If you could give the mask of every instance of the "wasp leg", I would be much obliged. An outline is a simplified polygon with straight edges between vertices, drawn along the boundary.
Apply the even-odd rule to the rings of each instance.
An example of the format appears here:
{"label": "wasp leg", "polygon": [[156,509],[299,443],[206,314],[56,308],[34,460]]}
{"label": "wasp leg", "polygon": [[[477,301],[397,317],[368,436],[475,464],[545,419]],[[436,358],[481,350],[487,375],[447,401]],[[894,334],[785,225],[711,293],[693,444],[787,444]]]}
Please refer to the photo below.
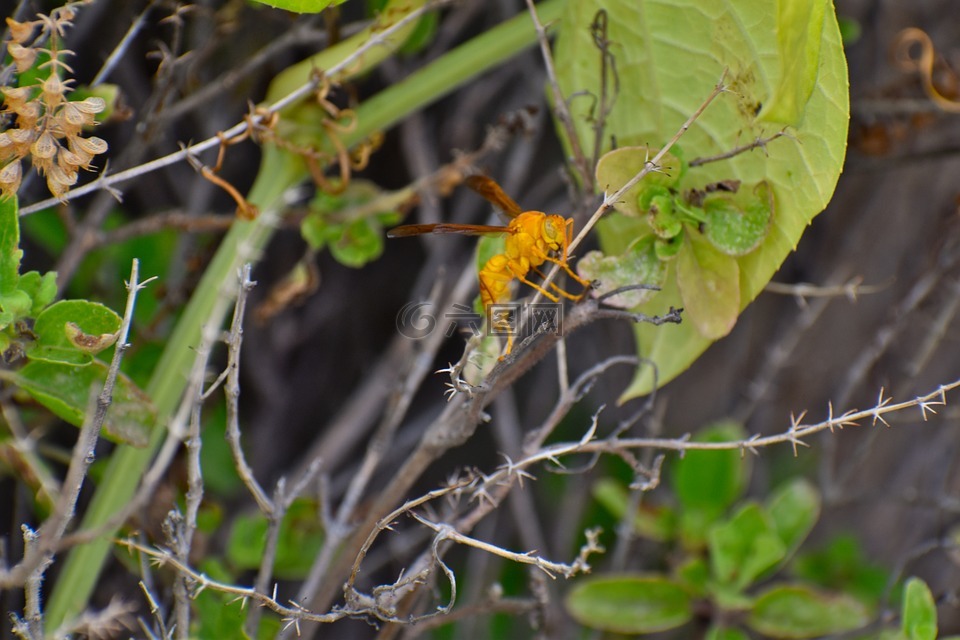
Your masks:
{"label": "wasp leg", "polygon": [[551,257],[552,256],[545,256],[545,260],[558,265],[572,278],[583,286],[589,286],[591,282],[582,278],[571,269],[566,261]]}
{"label": "wasp leg", "polygon": [[[553,282],[549,282],[549,287],[560,295],[568,299],[575,301],[579,301],[584,297],[584,293],[578,294],[571,294]],[[533,270],[542,278],[545,279],[547,275],[534,266]]]}

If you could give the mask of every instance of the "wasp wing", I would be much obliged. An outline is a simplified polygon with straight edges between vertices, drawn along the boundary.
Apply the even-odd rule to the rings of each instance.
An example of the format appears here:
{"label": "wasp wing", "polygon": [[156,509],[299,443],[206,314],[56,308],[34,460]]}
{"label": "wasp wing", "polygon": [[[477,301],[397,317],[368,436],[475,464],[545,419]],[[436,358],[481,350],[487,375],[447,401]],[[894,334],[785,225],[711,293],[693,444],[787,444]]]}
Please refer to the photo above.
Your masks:
{"label": "wasp wing", "polygon": [[495,181],[488,177],[480,175],[474,175],[467,178],[465,182],[470,188],[483,197],[509,217],[514,218],[518,217],[524,210],[513,199],[509,197]]}
{"label": "wasp wing", "polygon": [[448,223],[439,223],[435,224],[419,224],[398,226],[387,231],[387,237],[407,237],[428,234],[455,234],[473,236],[479,236],[503,234],[509,232],[509,228],[504,226],[477,225]]}

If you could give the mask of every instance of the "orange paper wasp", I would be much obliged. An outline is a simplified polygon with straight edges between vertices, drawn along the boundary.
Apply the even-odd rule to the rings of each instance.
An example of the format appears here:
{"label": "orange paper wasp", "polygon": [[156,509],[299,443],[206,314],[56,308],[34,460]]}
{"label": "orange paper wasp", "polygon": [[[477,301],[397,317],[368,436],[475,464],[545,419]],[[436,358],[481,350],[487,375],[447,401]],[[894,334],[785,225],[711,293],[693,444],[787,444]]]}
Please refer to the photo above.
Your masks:
{"label": "orange paper wasp", "polygon": [[[572,238],[573,221],[556,214],[548,214],[538,211],[525,211],[491,179],[483,176],[470,176],[466,181],[467,185],[511,218],[507,226],[474,225],[449,223],[404,225],[388,231],[388,237],[403,237],[425,234],[506,235],[504,252],[491,257],[478,273],[481,302],[488,313],[492,304],[508,302],[511,297],[509,285],[514,278],[533,288],[553,302],[559,302],[559,296],[578,301],[585,294],[573,295],[551,283],[552,292],[528,279],[531,270],[541,277],[545,277],[538,267],[548,262],[558,265],[577,282],[586,287],[591,284],[572,271],[567,261],[567,250]],[[513,340],[508,340],[506,354],[510,353]]]}

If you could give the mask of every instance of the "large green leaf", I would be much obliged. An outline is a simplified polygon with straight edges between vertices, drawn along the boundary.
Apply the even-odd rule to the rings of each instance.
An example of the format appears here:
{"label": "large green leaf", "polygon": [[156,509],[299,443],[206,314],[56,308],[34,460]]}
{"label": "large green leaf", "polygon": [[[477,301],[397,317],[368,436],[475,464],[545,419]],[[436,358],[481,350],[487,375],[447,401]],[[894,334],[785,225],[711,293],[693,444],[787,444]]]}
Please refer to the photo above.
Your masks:
{"label": "large green leaf", "polygon": [[[103,362],[94,360],[87,366],[75,366],[58,362],[32,361],[13,374],[11,378],[15,384],[59,417],[76,426],[80,426],[89,416],[92,394],[101,392],[109,367]],[[116,380],[112,400],[103,424],[104,434],[113,441],[126,443],[138,447],[146,447],[149,436],[149,430],[156,422],[156,410],[145,393],[136,386],[131,380],[121,373]]]}
{"label": "large green leaf", "polygon": [[[772,141],[765,152],[754,150],[729,159],[689,168],[675,187],[680,190],[699,188],[721,180],[740,179],[746,188],[766,180],[773,192],[771,230],[757,249],[739,258],[740,310],[754,299],[798,242],[803,230],[831,198],[844,159],[849,109],[847,70],[833,5],[812,8],[801,23],[791,22],[795,7],[786,0],[779,13],[769,0],[729,0],[713,3],[690,0],[585,0],[567,3],[556,49],[559,82],[565,95],[570,96],[575,127],[588,155],[592,155],[597,98],[601,94],[600,57],[589,27],[598,9],[606,9],[610,48],[620,81],[615,104],[606,118],[605,145],[615,139],[618,146],[665,143],[706,98],[725,70],[728,92],[720,96],[681,139],[685,159],[712,157],[759,138],[772,136],[786,123],[788,135]],[[659,384],[664,384],[686,369],[711,343],[691,322],[667,329],[637,324],[635,331],[640,355],[657,363]],[[682,306],[672,266],[662,291],[641,309],[648,313],[663,313],[671,306]],[[649,392],[654,382],[649,367],[642,367],[621,400]],[[601,230],[601,246],[607,254],[619,253],[633,238],[621,236],[609,247]],[[632,219],[638,233],[649,233],[646,223]],[[610,193],[622,185],[598,185]],[[613,96],[613,81],[608,78],[608,100]],[[802,48],[787,55],[791,42]],[[612,218],[600,224],[618,224]]]}

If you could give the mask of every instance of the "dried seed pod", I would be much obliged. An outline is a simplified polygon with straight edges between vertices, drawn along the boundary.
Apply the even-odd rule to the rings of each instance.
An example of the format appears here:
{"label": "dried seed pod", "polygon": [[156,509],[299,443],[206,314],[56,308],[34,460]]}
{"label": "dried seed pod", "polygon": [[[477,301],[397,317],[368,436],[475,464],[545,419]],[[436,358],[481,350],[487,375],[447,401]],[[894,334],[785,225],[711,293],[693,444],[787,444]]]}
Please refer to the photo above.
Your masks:
{"label": "dried seed pod", "polygon": [[31,154],[36,158],[46,159],[53,158],[57,151],[58,145],[53,135],[48,131],[44,131],[31,146]]}

